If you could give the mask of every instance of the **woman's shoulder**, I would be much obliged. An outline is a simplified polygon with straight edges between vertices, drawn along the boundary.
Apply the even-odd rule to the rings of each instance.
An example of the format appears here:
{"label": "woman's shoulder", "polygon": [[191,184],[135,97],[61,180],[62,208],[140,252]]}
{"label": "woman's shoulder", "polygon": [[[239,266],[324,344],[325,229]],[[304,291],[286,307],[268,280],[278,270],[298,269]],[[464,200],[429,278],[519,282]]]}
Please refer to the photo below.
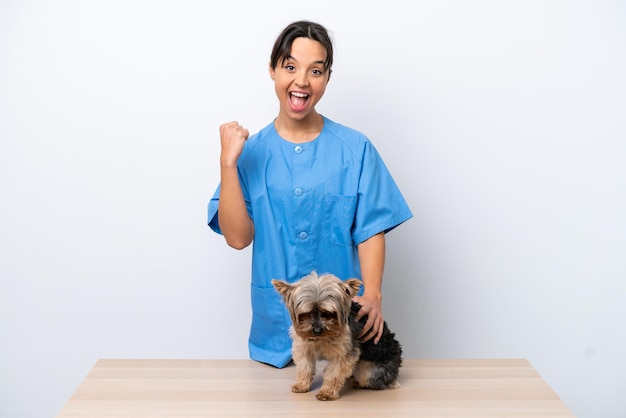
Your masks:
{"label": "woman's shoulder", "polygon": [[250,136],[246,143],[253,145],[259,142],[263,142],[275,132],[273,122],[268,124],[255,133]]}
{"label": "woman's shoulder", "polygon": [[325,117],[325,122],[324,129],[327,135],[331,136],[336,140],[359,155],[364,152],[364,150],[373,146],[368,137],[360,131],[356,129],[334,121]]}
{"label": "woman's shoulder", "polygon": [[268,142],[268,140],[275,132],[272,122],[253,134],[247,139],[245,143],[244,148],[242,155],[239,160],[246,159],[249,154],[257,152],[265,147],[259,146]]}
{"label": "woman's shoulder", "polygon": [[324,117],[324,128],[336,136],[349,138],[355,140],[368,141],[368,138],[360,131],[356,129],[343,124],[337,122],[326,117]]}

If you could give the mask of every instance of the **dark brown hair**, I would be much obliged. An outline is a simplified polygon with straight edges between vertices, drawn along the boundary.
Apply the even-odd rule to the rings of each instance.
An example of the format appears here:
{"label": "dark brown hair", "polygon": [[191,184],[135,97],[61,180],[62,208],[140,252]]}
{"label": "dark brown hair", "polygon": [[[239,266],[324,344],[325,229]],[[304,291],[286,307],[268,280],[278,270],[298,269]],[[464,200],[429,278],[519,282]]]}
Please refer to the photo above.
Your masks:
{"label": "dark brown hair", "polygon": [[303,20],[292,23],[287,26],[276,39],[271,55],[270,64],[274,70],[284,59],[290,56],[292,43],[296,38],[303,37],[320,42],[325,49],[327,54],[324,64],[326,70],[330,71],[333,63],[333,44],[327,30],[321,25],[317,23]]}

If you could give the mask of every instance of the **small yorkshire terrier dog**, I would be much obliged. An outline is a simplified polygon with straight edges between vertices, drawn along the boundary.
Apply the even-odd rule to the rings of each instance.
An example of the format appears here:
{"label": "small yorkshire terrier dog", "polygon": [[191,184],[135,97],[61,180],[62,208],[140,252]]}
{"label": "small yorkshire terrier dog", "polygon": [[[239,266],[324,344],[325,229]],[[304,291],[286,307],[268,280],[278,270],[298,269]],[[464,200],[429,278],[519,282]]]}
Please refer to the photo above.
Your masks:
{"label": "small yorkshire terrier dog", "polygon": [[366,315],[356,322],[356,315],[361,306],[352,300],[357,293],[362,283],[359,279],[350,279],[343,281],[331,274],[318,275],[313,273],[292,284],[275,279],[271,282],[284,300],[292,320],[290,334],[293,341],[292,355],[296,368],[296,379],[292,386],[292,392],[303,393],[310,391],[316,372],[317,360],[326,360],[327,364],[323,374],[322,385],[316,397],[320,400],[337,400],[346,382],[350,378],[353,387],[376,390],[399,387],[397,380],[402,360],[402,347],[385,323],[383,334],[378,344],[374,344],[374,338],[362,343],[358,338],[367,319]]}

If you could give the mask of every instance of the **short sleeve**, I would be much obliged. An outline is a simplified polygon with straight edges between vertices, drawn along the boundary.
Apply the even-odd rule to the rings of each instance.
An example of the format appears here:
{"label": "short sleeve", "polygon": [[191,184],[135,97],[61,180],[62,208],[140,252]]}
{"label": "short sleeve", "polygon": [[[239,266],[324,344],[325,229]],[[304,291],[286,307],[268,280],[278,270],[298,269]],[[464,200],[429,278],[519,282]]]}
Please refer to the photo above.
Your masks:
{"label": "short sleeve", "polygon": [[208,205],[208,225],[215,233],[222,234],[221,230],[219,226],[218,217],[218,211],[220,190],[220,186],[219,184],[213,196]]}
{"label": "short sleeve", "polygon": [[[218,184],[215,192],[208,205],[208,214],[207,212],[208,220],[207,218],[208,225],[213,231],[219,234],[223,234],[219,226],[218,214],[219,212],[219,202],[220,190],[221,184]],[[250,200],[249,201],[248,194],[246,184],[242,179],[241,173],[239,179],[246,204],[249,216],[253,219]]]}
{"label": "short sleeve", "polygon": [[354,242],[358,244],[381,232],[388,232],[414,216],[393,178],[376,149],[368,140],[364,148],[358,188],[358,196],[355,223],[352,234]]}

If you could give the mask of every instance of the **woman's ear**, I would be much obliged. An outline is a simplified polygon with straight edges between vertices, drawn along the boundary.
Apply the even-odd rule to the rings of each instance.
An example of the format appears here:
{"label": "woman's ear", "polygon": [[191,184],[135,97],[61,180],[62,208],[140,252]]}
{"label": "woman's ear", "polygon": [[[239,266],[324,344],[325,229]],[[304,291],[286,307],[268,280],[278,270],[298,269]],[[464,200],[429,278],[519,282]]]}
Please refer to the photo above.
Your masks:
{"label": "woman's ear", "polygon": [[275,70],[272,66],[270,62],[269,66],[269,70],[270,76],[272,80],[275,80]]}

